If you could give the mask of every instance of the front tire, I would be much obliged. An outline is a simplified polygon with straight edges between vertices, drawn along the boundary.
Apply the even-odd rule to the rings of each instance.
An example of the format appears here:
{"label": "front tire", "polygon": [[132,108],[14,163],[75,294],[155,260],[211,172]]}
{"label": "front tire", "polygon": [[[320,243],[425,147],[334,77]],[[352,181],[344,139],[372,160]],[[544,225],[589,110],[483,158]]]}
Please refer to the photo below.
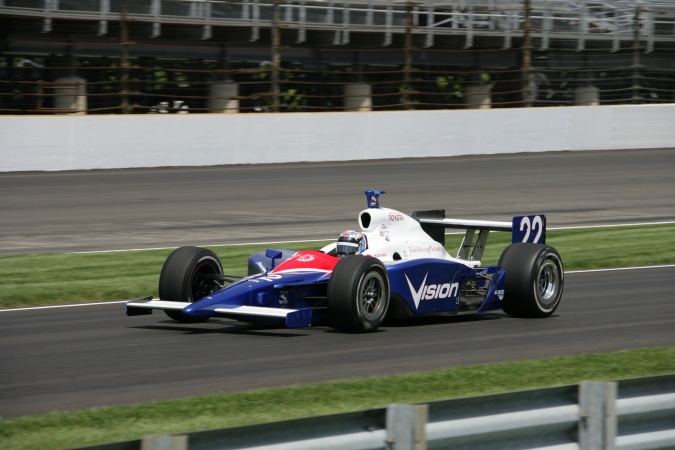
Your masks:
{"label": "front tire", "polygon": [[564,272],[562,260],[556,249],[548,245],[524,243],[516,243],[508,246],[502,254],[498,263],[506,273],[505,278],[505,290],[501,308],[508,314],[519,317],[541,318],[550,316],[558,307],[561,299],[564,285]]}
{"label": "front tire", "polygon": [[[192,303],[221,288],[209,275],[223,275],[222,265],[218,257],[210,250],[198,247],[188,247],[177,248],[167,257],[161,272],[159,284],[159,295],[162,300]],[[190,323],[205,322],[208,318],[197,318],[185,316],[181,311],[164,311],[170,318],[180,322]]]}
{"label": "front tire", "polygon": [[387,271],[383,263],[375,258],[356,255],[345,257],[338,262],[333,271],[329,282],[327,294],[328,311],[331,326],[337,329],[350,332],[372,332],[378,329],[382,323],[389,307],[390,287]]}

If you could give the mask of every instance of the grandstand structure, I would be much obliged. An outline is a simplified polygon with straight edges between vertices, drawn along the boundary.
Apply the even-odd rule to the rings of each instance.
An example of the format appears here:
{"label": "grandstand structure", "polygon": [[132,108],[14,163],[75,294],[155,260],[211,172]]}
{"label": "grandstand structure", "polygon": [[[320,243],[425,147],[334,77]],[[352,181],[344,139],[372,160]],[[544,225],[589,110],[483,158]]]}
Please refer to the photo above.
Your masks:
{"label": "grandstand structure", "polygon": [[0,0],[0,114],[222,113],[395,110],[668,103],[675,103],[675,0],[113,0]]}

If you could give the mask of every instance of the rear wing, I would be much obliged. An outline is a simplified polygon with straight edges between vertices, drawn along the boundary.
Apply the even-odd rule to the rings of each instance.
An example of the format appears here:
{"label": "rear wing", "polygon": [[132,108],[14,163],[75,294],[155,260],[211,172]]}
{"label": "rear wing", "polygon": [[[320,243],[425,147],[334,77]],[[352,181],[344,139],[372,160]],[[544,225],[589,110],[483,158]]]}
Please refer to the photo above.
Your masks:
{"label": "rear wing", "polygon": [[414,211],[412,217],[420,222],[423,230],[434,240],[445,246],[445,229],[465,229],[466,233],[457,254],[458,259],[477,261],[481,260],[489,232],[491,231],[512,232],[512,243],[522,242],[527,243],[545,243],[546,235],[546,217],[542,215],[516,216],[509,222],[469,220],[445,218],[445,210]]}

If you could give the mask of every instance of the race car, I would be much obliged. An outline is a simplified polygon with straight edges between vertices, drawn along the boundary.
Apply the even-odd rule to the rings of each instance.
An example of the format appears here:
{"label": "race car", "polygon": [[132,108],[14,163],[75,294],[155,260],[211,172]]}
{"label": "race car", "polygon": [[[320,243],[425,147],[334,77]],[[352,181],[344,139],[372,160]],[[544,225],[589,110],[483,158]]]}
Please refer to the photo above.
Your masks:
{"label": "race car", "polygon": [[[561,302],[564,283],[563,263],[558,250],[546,244],[546,217],[542,215],[516,216],[509,222],[449,219],[443,209],[416,211],[410,215],[380,206],[381,190],[365,190],[367,206],[358,216],[359,230],[349,230],[341,234],[337,241],[318,250],[295,251],[271,249],[252,255],[248,262],[248,277],[225,276],[218,256],[209,249],[191,246],[178,248],[169,255],[163,266],[159,281],[159,300],[150,296],[126,302],[127,316],[151,314],[154,309],[163,310],[171,318],[180,322],[202,322],[215,317],[233,318],[244,322],[265,323],[295,328],[325,325],[347,332],[374,332],[386,319],[403,320],[430,314],[461,315],[500,310],[517,317],[549,317]],[[504,249],[497,265],[482,265],[481,261],[490,231],[509,231],[513,242]],[[467,230],[456,254],[452,256],[445,250],[445,234],[447,228]]]}

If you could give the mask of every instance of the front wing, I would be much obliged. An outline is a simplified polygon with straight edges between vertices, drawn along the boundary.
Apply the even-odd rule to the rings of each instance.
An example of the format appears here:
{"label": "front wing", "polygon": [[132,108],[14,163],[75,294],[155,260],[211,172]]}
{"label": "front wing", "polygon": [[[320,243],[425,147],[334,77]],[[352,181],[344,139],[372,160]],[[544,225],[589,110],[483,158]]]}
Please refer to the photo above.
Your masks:
{"label": "front wing", "polygon": [[[294,309],[248,306],[225,306],[214,310],[215,316],[219,317],[232,318],[243,321],[252,321],[285,326],[289,328],[295,328],[308,327],[312,325],[312,308]],[[162,310],[181,311],[185,308],[191,305],[191,303],[185,302],[179,302],[156,299],[152,297],[145,297],[127,302],[126,307],[128,316],[144,315],[151,314],[153,310]]]}

